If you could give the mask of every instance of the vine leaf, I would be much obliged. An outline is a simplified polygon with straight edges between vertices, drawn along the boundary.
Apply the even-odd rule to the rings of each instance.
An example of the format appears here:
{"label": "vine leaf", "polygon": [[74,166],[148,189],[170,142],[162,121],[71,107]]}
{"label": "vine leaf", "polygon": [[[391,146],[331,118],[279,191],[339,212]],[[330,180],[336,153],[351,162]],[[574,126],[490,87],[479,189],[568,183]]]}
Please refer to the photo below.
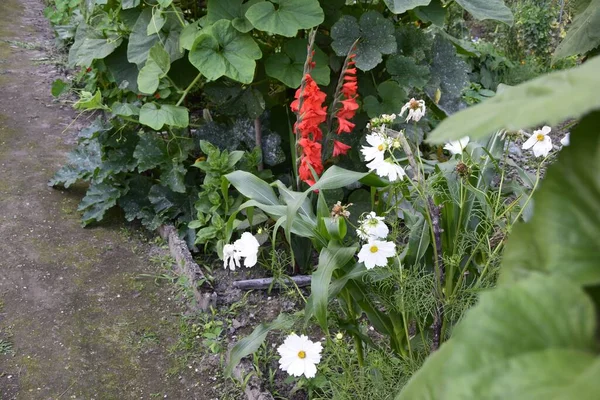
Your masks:
{"label": "vine leaf", "polygon": [[162,10],[153,8],[152,11],[152,15],[151,20],[147,27],[147,35],[149,36],[158,33],[166,23],[166,18],[163,13]]}
{"label": "vine leaf", "polygon": [[429,80],[430,73],[429,68],[425,65],[418,65],[413,58],[407,57],[396,54],[389,57],[386,62],[386,69],[393,79],[403,87],[408,89],[417,88],[421,89],[426,85]]}
{"label": "vine leaf", "polygon": [[549,167],[541,187],[534,195],[534,215],[527,223],[515,226],[507,244],[501,278],[505,281],[515,280],[539,271],[562,276],[582,285],[600,285],[600,187],[599,169],[600,163],[600,111],[596,111],[584,118],[571,134],[571,144],[560,151],[557,162]]}
{"label": "vine leaf", "polygon": [[124,193],[124,189],[117,187],[113,184],[102,182],[98,183],[92,183],[78,207],[78,211],[83,211],[84,213],[82,217],[82,225],[85,226],[95,221],[101,221],[106,211],[115,206],[118,198]]}
{"label": "vine leaf", "polygon": [[140,107],[132,103],[128,103],[114,102],[111,106],[111,110],[113,114],[121,116],[139,116],[140,111]]}
{"label": "vine leaf", "polygon": [[189,124],[189,115],[188,110],[184,107],[177,106],[166,104],[159,105],[153,102],[144,104],[140,110],[139,122],[144,125],[148,126],[155,130],[160,130],[165,124],[176,127],[187,127]]}
{"label": "vine leaf", "polygon": [[52,187],[57,186],[62,186],[67,189],[79,179],[86,180],[91,180],[99,169],[102,163],[100,146],[97,140],[85,140],[78,144],[76,148],[68,154],[68,163],[60,169],[49,182],[48,185]]}
{"label": "vine leaf", "polygon": [[511,26],[514,22],[514,18],[510,9],[505,5],[503,0],[456,0],[457,3],[478,20],[483,20],[490,19],[499,21]]}
{"label": "vine leaf", "polygon": [[[290,88],[297,88],[300,86],[303,73],[304,65],[307,55],[307,39],[293,39],[285,42],[281,52],[272,54],[265,62],[265,70],[268,75],[280,81]],[[315,66],[311,73],[311,75],[316,82],[321,85],[328,85],[330,81],[330,72],[327,55],[316,46],[314,47],[315,53],[313,59],[315,62]]]}
{"label": "vine leaf", "polygon": [[543,399],[595,399],[600,389],[600,381],[596,378],[600,373],[600,361],[595,350],[594,336],[596,327],[594,306],[592,301],[581,288],[563,278],[536,275],[509,286],[501,286],[482,294],[478,304],[467,312],[464,318],[453,330],[452,338],[430,357],[399,394],[396,400],[439,400],[462,399],[466,400],[508,398],[518,400]]}
{"label": "vine leaf", "polygon": [[123,40],[117,31],[111,30],[102,30],[89,27],[86,23],[82,22],[78,27],[75,36],[75,41],[69,51],[68,61],[70,66],[76,66],[89,67],[94,59],[103,59],[112,53],[119,47]]}
{"label": "vine leaf", "polygon": [[195,41],[189,54],[189,61],[209,80],[215,80],[221,77],[226,76],[237,81],[248,84],[252,83],[256,64],[255,60],[260,59],[262,55],[261,50],[249,34],[243,34],[236,30],[228,20],[220,20],[204,31]]}
{"label": "vine leaf", "polygon": [[138,78],[138,87],[141,93],[152,94],[157,90],[161,78],[166,76],[170,68],[170,58],[168,53],[164,49],[160,43],[156,43],[150,50],[144,67],[140,71]]}
{"label": "vine leaf", "polygon": [[73,108],[84,111],[91,110],[102,109],[106,108],[105,107],[102,102],[102,95],[100,89],[97,89],[93,96],[92,93],[87,91],[83,91],[81,92],[79,100],[73,104]]}
{"label": "vine leaf", "polygon": [[138,172],[143,172],[155,168],[168,160],[168,154],[165,142],[157,133],[153,132],[139,133],[140,139],[133,154],[138,162]]}
{"label": "vine leaf", "polygon": [[583,0],[575,2],[576,14],[565,37],[555,50],[553,57],[553,62],[566,57],[578,54],[584,54],[600,45],[600,29],[597,28],[600,26],[600,0]]}
{"label": "vine leaf", "polygon": [[318,25],[324,21],[324,13],[320,5],[318,0],[271,0],[267,1],[260,1],[248,8],[245,16],[256,29],[263,31],[288,37],[295,37],[300,29],[309,29]]}
{"label": "vine leaf", "polygon": [[432,0],[429,4],[424,6],[418,7],[414,9],[415,15],[420,19],[425,22],[430,22],[437,26],[442,28],[444,27],[447,11],[443,4],[441,0]]}
{"label": "vine leaf", "polygon": [[130,62],[136,64],[140,69],[145,64],[150,50],[156,43],[161,43],[170,57],[171,63],[183,57],[183,53],[179,50],[179,39],[182,27],[176,15],[172,12],[167,13],[166,21],[161,30],[154,34],[148,35],[148,27],[152,22],[152,9],[146,8],[140,14],[129,37],[127,49],[127,57]]}
{"label": "vine leaf", "polygon": [[581,65],[567,70],[554,72],[534,79],[514,87],[509,87],[498,93],[492,98],[443,120],[429,136],[429,140],[433,143],[441,143],[445,141],[458,139],[468,134],[472,139],[482,137],[502,129],[510,131],[515,131],[545,124],[552,125],[570,118],[576,118],[592,110],[600,108],[600,97],[590,87],[600,87],[600,57],[594,57]]}
{"label": "vine leaf", "polygon": [[246,33],[252,30],[253,26],[245,16],[248,9],[253,5],[261,1],[262,0],[250,0],[244,3],[244,0],[231,0],[227,1],[217,0],[209,0],[207,7],[207,23],[212,24],[222,19],[229,20],[231,21],[234,28],[243,33]]}
{"label": "vine leaf", "polygon": [[432,0],[384,0],[384,2],[390,11],[395,14],[400,14],[413,9],[419,6],[425,6],[429,4]]}
{"label": "vine leaf", "polygon": [[374,118],[384,114],[398,113],[401,109],[407,98],[407,92],[394,81],[385,81],[378,85],[377,90],[380,101],[374,96],[368,96],[364,98],[363,105],[364,108],[370,118]]}
{"label": "vine leaf", "polygon": [[394,26],[391,20],[387,19],[379,13],[375,11],[369,11],[361,16],[360,21],[357,21],[354,17],[346,15],[342,16],[333,26],[331,32],[331,37],[333,38],[332,47],[335,52],[338,56],[346,56],[357,39],[360,39],[356,47],[356,66],[363,71],[367,71],[372,69],[382,62],[382,54],[391,54],[396,52],[397,48],[396,40],[394,36]]}

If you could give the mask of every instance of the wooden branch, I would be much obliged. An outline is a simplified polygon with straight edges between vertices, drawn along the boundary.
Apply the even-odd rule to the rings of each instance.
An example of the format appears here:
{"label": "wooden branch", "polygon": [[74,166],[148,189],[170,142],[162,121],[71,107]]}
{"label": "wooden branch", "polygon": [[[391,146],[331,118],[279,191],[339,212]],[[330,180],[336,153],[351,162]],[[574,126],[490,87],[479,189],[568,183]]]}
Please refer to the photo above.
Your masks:
{"label": "wooden branch", "polygon": [[[255,279],[236,281],[233,282],[233,287],[243,290],[252,290],[257,289],[261,290],[268,289],[273,282],[273,278],[258,278],[260,279]],[[311,285],[311,276],[303,275],[296,275],[298,276],[287,277],[275,282],[272,288],[281,289],[283,285],[281,281],[287,281],[288,284],[292,285],[292,281],[297,287],[305,287]]]}

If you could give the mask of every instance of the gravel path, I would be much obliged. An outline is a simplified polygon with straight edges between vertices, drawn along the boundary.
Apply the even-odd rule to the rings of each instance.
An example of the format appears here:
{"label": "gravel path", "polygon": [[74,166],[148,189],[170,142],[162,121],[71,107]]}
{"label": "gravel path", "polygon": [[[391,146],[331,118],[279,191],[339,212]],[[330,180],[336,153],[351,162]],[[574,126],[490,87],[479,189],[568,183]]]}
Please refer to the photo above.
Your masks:
{"label": "gravel path", "polygon": [[158,287],[152,278],[141,278],[140,274],[157,274],[157,267],[147,260],[162,251],[117,222],[90,229],[80,228],[77,207],[82,191],[63,192],[49,188],[46,183],[64,160],[76,136],[71,130],[63,132],[75,117],[69,107],[53,102],[49,89],[58,72],[48,60],[53,41],[50,29],[42,14],[42,0],[0,0],[0,376],[0,399],[207,399],[220,398],[214,384],[214,368],[189,367],[168,350],[178,338],[180,308],[167,287]]}

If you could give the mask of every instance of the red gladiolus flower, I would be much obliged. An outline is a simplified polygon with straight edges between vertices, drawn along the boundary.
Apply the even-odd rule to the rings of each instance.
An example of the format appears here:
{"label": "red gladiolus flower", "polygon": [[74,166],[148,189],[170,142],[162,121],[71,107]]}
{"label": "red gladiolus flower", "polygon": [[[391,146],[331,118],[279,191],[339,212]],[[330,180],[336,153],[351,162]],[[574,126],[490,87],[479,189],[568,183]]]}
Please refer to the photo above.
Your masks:
{"label": "red gladiolus flower", "polygon": [[312,186],[315,182],[312,170],[318,175],[322,173],[324,168],[321,159],[321,144],[319,143],[323,135],[319,125],[326,121],[327,117],[327,108],[322,105],[326,98],[326,94],[322,92],[311,76],[307,74],[304,78],[304,90],[301,88],[296,91],[295,99],[290,106],[291,110],[298,114],[298,120],[294,127],[297,132],[299,132],[301,138],[297,144],[302,148],[299,170],[299,176],[301,180]]}
{"label": "red gladiolus flower", "polygon": [[333,157],[335,157],[341,155],[346,155],[347,153],[351,148],[351,146],[345,144],[339,141],[335,140],[334,139]]}
{"label": "red gladiolus flower", "polygon": [[[359,107],[356,101],[358,88],[356,74],[356,68],[347,68],[344,72],[344,82],[341,89],[341,93],[345,99],[340,101],[342,107],[337,111],[336,116],[338,123],[337,135],[345,132],[349,134],[356,125],[348,120],[353,118],[356,112]],[[350,60],[347,64],[349,66],[354,64],[354,60]],[[336,151],[334,147],[334,153]]]}

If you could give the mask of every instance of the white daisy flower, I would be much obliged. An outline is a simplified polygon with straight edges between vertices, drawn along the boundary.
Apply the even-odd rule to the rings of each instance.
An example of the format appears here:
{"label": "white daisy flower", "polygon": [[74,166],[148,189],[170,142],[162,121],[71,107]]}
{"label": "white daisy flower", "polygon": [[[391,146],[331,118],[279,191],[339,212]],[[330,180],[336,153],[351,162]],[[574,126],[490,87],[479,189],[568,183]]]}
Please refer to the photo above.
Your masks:
{"label": "white daisy flower", "polygon": [[223,253],[224,267],[234,271],[235,269],[240,267],[240,262],[241,258],[244,258],[244,265],[247,267],[252,267],[257,263],[258,251],[260,245],[256,238],[250,232],[244,232],[241,237],[232,244],[226,244],[223,248]]}
{"label": "white daisy flower", "polygon": [[281,357],[279,361],[280,369],[285,371],[292,376],[299,377],[303,375],[307,378],[311,378],[315,377],[317,370],[316,365],[321,361],[321,356],[322,346],[320,342],[313,342],[304,335],[299,336],[295,334],[291,334],[286,338],[284,342],[277,350]]}
{"label": "white daisy flower", "polygon": [[387,258],[395,256],[395,245],[393,242],[374,240],[369,240],[369,242],[363,245],[358,254],[358,261],[363,263],[367,269],[371,269],[377,266],[385,267],[388,263]]}
{"label": "white daisy flower", "polygon": [[260,245],[256,238],[252,234],[248,232],[244,232],[240,238],[233,243],[235,247],[240,256],[244,258],[244,264],[246,267],[250,267],[254,266],[257,262],[258,250]]}
{"label": "white daisy flower", "polygon": [[365,161],[377,160],[378,159],[383,159],[385,151],[388,147],[388,140],[385,136],[378,134],[370,134],[366,135],[366,139],[367,143],[371,145],[371,147],[363,146],[362,147],[361,151],[365,158]]}
{"label": "white daisy flower", "polygon": [[569,146],[570,144],[570,133],[566,133],[566,134],[560,141],[561,145],[564,146]]}
{"label": "white daisy flower", "polygon": [[401,166],[397,164],[390,158],[382,160],[374,160],[370,163],[365,166],[370,169],[374,169],[376,174],[381,177],[387,177],[390,182],[393,182],[398,180],[402,180],[406,174],[404,170]]}
{"label": "white daisy flower", "polygon": [[232,271],[240,267],[240,255],[235,250],[235,246],[231,244],[226,244],[223,248],[224,268],[228,268]]}
{"label": "white daisy flower", "polygon": [[408,108],[409,112],[405,122],[409,122],[411,119],[417,122],[425,115],[426,109],[425,102],[422,100],[417,100],[412,98],[401,108],[400,116],[404,116],[403,115]]}
{"label": "white daisy flower", "polygon": [[360,226],[357,230],[357,234],[360,238],[364,240],[368,240],[381,239],[386,237],[389,233],[389,229],[384,221],[384,217],[378,217],[375,212],[370,212],[363,219],[359,221]]}
{"label": "white daisy flower", "polygon": [[462,154],[462,153],[466,147],[469,142],[470,138],[467,136],[455,141],[451,141],[445,144],[444,149],[449,151],[452,155],[458,154]]}
{"label": "white daisy flower", "polygon": [[546,157],[553,148],[551,139],[549,134],[552,128],[548,126],[544,126],[541,130],[535,130],[529,139],[523,144],[522,148],[526,150],[532,149],[533,153],[536,158],[541,156]]}

